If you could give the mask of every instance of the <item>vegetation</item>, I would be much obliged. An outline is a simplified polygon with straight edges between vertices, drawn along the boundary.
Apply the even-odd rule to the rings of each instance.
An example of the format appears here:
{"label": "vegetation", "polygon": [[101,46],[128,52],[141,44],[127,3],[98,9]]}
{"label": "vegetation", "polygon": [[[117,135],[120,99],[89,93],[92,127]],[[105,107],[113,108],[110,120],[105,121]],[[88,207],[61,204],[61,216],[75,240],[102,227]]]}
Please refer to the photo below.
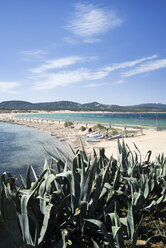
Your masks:
{"label": "vegetation", "polygon": [[66,121],[64,124],[65,127],[73,127],[74,123],[73,125],[73,122],[69,121]]}
{"label": "vegetation", "polygon": [[103,135],[108,134],[109,136],[118,135],[116,134],[121,134],[122,130],[121,132],[121,129],[114,128],[110,127],[108,128],[103,125],[99,123],[97,125],[93,126],[93,130],[96,130],[103,134]]}
{"label": "vegetation", "polygon": [[99,123],[92,128],[94,129],[98,129],[99,130],[106,131],[108,129],[106,127]]}
{"label": "vegetation", "polygon": [[73,153],[75,158],[71,159],[62,153],[64,157],[58,158],[51,154],[52,160],[51,165],[46,161],[40,176],[37,176],[32,166],[28,167],[27,173],[25,178],[21,177],[22,183],[19,187],[14,178],[8,173],[3,173],[1,177],[0,188],[0,247],[5,248],[52,248],[77,248],[111,248],[136,247],[136,245],[143,245],[143,247],[149,247],[160,242],[160,247],[164,247],[164,242],[166,242],[166,222],[165,218],[166,208],[166,158],[162,155],[158,156],[155,162],[150,162],[151,151],[148,152],[146,161],[142,162],[142,158],[138,149],[138,154],[132,154],[129,149],[123,144],[118,143],[119,154],[117,161],[113,158],[107,158],[104,153],[104,149],[101,148],[99,158],[94,151],[93,159],[88,158],[83,148],[79,151]]}
{"label": "vegetation", "polygon": [[110,128],[111,135],[116,135],[122,132],[121,131],[121,130],[116,128]]}
{"label": "vegetation", "polygon": [[81,131],[85,131],[86,129],[86,127],[85,126],[81,126],[80,129]]}

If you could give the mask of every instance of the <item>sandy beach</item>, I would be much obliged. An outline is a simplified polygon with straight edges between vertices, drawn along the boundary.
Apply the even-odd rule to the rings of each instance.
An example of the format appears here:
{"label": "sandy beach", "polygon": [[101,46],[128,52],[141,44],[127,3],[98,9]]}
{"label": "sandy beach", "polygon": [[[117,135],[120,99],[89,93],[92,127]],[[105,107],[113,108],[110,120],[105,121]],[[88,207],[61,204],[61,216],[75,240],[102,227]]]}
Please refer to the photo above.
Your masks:
{"label": "sandy beach", "polygon": [[[38,129],[42,131],[50,133],[50,135],[55,136],[61,140],[61,141],[65,141],[69,143],[74,149],[80,149],[80,139],[81,139],[86,150],[90,155],[94,147],[98,152],[100,148],[105,148],[105,153],[109,158],[112,154],[116,159],[117,155],[117,140],[100,139],[100,142],[86,142],[86,135],[90,127],[93,128],[92,124],[87,124],[87,128],[85,131],[81,131],[80,128],[83,125],[79,123],[75,123],[73,128],[69,127],[65,127],[63,121],[49,121],[45,120],[43,121],[39,120],[25,119],[20,119],[12,115],[6,114],[0,114],[0,122],[10,122],[14,124],[24,125],[29,127]],[[148,151],[151,150],[152,154],[151,158],[154,159],[158,154],[165,153],[166,155],[166,131],[158,131],[151,129],[144,129],[142,134],[142,131],[137,131],[133,137],[124,137],[124,142],[130,147],[131,151],[136,151],[134,144],[135,143],[139,149],[142,155],[142,159],[145,158]]]}

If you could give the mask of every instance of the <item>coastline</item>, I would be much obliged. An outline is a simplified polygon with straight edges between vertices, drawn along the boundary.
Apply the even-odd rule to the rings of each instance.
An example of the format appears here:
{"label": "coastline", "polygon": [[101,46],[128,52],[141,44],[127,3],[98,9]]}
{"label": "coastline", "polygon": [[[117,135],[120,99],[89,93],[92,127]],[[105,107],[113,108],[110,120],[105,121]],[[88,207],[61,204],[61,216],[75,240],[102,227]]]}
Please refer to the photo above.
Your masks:
{"label": "coastline", "polygon": [[139,112],[135,111],[99,111],[101,110],[97,111],[93,111],[89,110],[85,111],[80,110],[82,111],[68,110],[53,110],[49,111],[43,110],[39,110],[33,111],[33,110],[30,112],[21,112],[11,113],[16,115],[19,114],[23,115],[26,114],[41,114],[58,113],[118,113],[116,114],[120,113],[124,113],[128,114],[133,113],[139,114],[143,113],[147,114],[146,113],[156,114],[161,113],[162,115],[162,113],[166,114],[166,111],[161,111],[157,112],[151,111],[143,111]]}
{"label": "coastline", "polygon": [[[78,122],[74,124],[74,128],[64,126],[64,121],[53,121],[29,120],[25,119],[21,120],[17,117],[13,117],[16,113],[8,114],[0,114],[0,122],[8,122],[16,124],[22,125],[41,130],[41,131],[46,132],[53,136],[55,136],[61,141],[65,141],[69,144],[76,150],[80,148],[80,139],[81,139],[86,151],[90,155],[95,147],[98,153],[100,148],[105,148],[105,154],[109,157],[113,155],[113,157],[117,158],[117,140],[113,140],[101,139],[100,142],[93,142],[89,143],[85,141],[85,136],[88,131],[88,128],[93,128],[93,125],[88,123],[86,131],[81,131],[80,128],[83,124],[85,127],[85,124],[78,123]],[[165,153],[166,156],[166,131],[157,131],[150,129],[144,129],[142,135],[139,131],[134,137],[125,137],[124,142],[130,147],[131,151],[136,151],[134,144],[135,143],[141,153],[143,159],[145,158],[148,151],[151,150],[152,152],[152,159],[154,159],[158,154]],[[60,111],[59,113],[64,113],[64,111]],[[22,115],[23,113],[17,113],[17,115],[20,114]],[[41,112],[44,113],[44,111]],[[72,112],[74,111],[69,111]]]}

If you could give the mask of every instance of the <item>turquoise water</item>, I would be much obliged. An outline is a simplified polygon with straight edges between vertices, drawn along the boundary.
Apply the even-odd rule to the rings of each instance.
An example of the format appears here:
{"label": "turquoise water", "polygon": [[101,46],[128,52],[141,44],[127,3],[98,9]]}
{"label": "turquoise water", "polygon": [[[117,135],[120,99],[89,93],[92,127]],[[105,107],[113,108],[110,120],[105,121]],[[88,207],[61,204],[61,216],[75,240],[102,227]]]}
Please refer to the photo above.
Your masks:
{"label": "turquoise water", "polygon": [[66,150],[69,154],[70,152],[69,146],[65,142],[61,142],[54,137],[46,133],[30,128],[24,126],[11,124],[7,123],[0,123],[0,175],[5,171],[11,172],[13,176],[14,175],[25,174],[28,164],[32,164],[35,169],[39,172],[44,164],[46,157],[49,161],[50,158],[46,150],[51,151],[53,154],[58,155],[55,149],[55,145],[61,149]]}
{"label": "turquoise water", "polygon": [[157,126],[162,128],[166,128],[166,113],[50,113],[46,114],[36,114],[20,115],[21,117],[28,118],[33,118],[53,120],[69,120],[77,122],[84,122],[101,123],[105,123],[111,125],[117,125],[115,124],[122,125],[126,124],[131,125],[138,125],[150,127],[156,127],[157,124]]}

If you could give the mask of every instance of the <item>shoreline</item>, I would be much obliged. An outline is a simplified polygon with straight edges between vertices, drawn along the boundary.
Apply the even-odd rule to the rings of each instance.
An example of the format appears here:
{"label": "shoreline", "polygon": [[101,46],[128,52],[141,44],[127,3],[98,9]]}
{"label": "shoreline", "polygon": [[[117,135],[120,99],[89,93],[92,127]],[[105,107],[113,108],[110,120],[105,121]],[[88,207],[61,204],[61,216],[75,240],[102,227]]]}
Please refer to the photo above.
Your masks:
{"label": "shoreline", "polygon": [[[88,123],[90,125],[95,125],[99,123],[105,126],[110,126],[110,122],[106,122],[87,120],[88,121],[82,120],[63,119],[54,119],[47,117],[49,118],[35,117],[37,118],[29,117],[28,116],[29,115],[44,114],[67,114],[77,114],[82,113],[89,114],[93,114],[97,113],[105,115],[104,114],[104,113],[117,114],[133,114],[131,113],[139,114],[136,112],[112,112],[106,111],[108,112],[98,111],[71,111],[67,110],[63,111],[64,110],[59,110],[57,111],[49,111],[51,112],[43,111],[37,111],[32,113],[26,112],[28,113],[17,113],[15,116],[15,113],[12,113],[12,117],[13,116],[17,118],[23,118],[24,115],[28,115],[25,117],[27,119],[46,120],[56,122],[60,121],[63,122],[67,121],[71,121],[74,123],[80,123],[84,125],[85,125]],[[130,123],[126,124],[125,122],[123,123],[111,123],[111,126],[117,128],[124,128],[125,126],[128,128],[136,127],[146,129],[156,129],[156,126],[157,125],[151,126],[139,124],[134,124]],[[166,130],[166,126],[157,127],[160,130]],[[156,112],[147,112],[150,114],[156,114]],[[146,112],[140,112],[140,114],[146,114]]]}
{"label": "shoreline", "polygon": [[[64,126],[64,121],[46,121],[27,119],[22,120],[16,117],[16,113],[8,114],[0,114],[0,122],[9,122],[15,124],[22,125],[37,129],[41,131],[49,133],[51,136],[55,136],[57,138],[61,141],[64,141],[71,145],[75,150],[80,149],[80,139],[81,139],[86,151],[87,151],[88,155],[92,154],[93,148],[97,149],[97,153],[101,148],[105,148],[105,154],[109,157],[113,155],[113,157],[117,158],[117,140],[100,139],[100,142],[93,142],[89,143],[85,141],[85,136],[88,131],[88,128],[93,128],[93,125],[88,123],[85,131],[81,131],[80,128],[81,126],[85,125],[86,121],[84,124],[78,123],[78,122],[74,124],[74,128]],[[143,135],[141,132],[137,132],[137,134],[132,137],[124,137],[124,141],[130,148],[132,152],[136,151],[135,147],[134,147],[133,143],[135,143],[141,153],[143,159],[144,159],[148,151],[152,149],[152,160],[159,154],[164,153],[166,154],[166,131],[156,131],[152,129],[143,129]],[[17,113],[18,115],[23,113]],[[24,113],[27,114],[29,113]]]}
{"label": "shoreline", "polygon": [[116,113],[116,114],[120,113],[124,113],[128,114],[133,113],[139,114],[143,113],[147,114],[146,113],[156,114],[160,114],[160,113],[166,114],[166,111],[162,111],[162,113],[161,111],[157,112],[151,111],[145,111],[145,112],[143,111],[139,112],[133,111],[129,112],[131,111],[102,111],[98,110],[100,111],[94,111],[96,110],[92,111],[88,110],[89,111],[84,111],[80,110],[82,111],[68,110],[53,110],[49,111],[45,110],[35,110],[33,111],[32,109],[32,112],[22,112],[14,113],[14,112],[11,114],[38,114],[36,113],[41,114],[58,113]]}

